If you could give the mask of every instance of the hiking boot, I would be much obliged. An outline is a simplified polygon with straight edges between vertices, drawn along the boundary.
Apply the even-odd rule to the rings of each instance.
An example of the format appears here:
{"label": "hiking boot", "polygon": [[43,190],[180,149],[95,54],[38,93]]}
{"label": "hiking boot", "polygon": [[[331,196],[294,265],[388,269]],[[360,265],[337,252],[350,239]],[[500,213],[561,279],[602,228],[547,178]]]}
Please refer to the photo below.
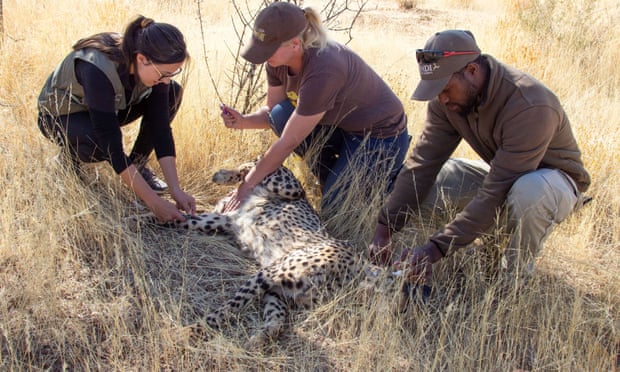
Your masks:
{"label": "hiking boot", "polygon": [[167,190],[168,186],[163,180],[159,178],[154,174],[152,170],[145,166],[143,166],[138,168],[140,173],[146,182],[151,188],[154,191],[158,194],[162,194]]}

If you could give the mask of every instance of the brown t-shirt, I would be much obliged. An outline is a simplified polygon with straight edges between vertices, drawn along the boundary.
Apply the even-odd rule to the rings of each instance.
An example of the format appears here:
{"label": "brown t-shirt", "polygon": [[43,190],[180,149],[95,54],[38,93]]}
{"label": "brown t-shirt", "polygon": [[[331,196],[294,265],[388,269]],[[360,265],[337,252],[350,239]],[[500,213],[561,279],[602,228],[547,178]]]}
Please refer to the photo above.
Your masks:
{"label": "brown t-shirt", "polygon": [[304,54],[302,72],[295,76],[289,75],[287,66],[274,68],[267,65],[267,78],[269,86],[285,86],[287,95],[299,115],[309,116],[322,112],[326,112],[318,125],[334,125],[347,132],[363,136],[367,134],[376,138],[384,138],[398,135],[406,128],[407,120],[402,103],[380,76],[356,54],[345,46],[331,42],[319,54],[316,48],[307,49]]}

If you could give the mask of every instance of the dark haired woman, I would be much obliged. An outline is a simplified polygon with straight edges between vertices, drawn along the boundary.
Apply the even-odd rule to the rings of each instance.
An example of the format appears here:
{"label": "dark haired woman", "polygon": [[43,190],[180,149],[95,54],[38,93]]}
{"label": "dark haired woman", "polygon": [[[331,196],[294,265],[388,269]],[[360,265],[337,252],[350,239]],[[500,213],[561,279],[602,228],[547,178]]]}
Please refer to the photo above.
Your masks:
{"label": "dark haired woman", "polygon": [[[101,33],[80,40],[73,46],[73,50],[59,65],[46,81],[38,100],[39,115],[38,124],[43,134],[61,147],[60,159],[78,171],[80,162],[108,161],[123,180],[161,221],[184,220],[181,209],[192,215],[195,211],[195,199],[180,188],[177,174],[174,142],[170,124],[180,106],[183,87],[171,79],[182,71],[182,65],[189,59],[183,35],[176,27],[165,23],[160,23],[139,15],[127,27],[123,35],[115,33]],[[138,134],[130,154],[124,153],[121,127],[142,117]],[[145,165],[153,149],[168,185],[154,175]],[[170,196],[176,201],[176,205],[158,196],[169,186]]]}

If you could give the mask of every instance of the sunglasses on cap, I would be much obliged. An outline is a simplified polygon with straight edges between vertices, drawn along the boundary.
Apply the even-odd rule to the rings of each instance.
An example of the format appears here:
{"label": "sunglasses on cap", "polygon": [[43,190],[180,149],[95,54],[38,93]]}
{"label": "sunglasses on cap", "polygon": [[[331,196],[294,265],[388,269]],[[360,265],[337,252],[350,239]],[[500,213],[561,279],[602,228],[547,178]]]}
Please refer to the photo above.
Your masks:
{"label": "sunglasses on cap", "polygon": [[416,49],[416,58],[419,63],[430,63],[437,62],[439,59],[453,56],[466,55],[481,54],[477,51],[450,51],[432,50]]}

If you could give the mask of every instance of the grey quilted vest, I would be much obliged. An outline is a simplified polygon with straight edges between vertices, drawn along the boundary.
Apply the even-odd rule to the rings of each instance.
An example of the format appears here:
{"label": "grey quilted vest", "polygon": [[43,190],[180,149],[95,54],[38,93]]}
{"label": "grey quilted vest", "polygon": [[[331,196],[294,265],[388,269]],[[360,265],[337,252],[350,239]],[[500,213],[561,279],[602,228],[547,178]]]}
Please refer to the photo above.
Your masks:
{"label": "grey quilted vest", "polygon": [[127,102],[125,91],[117,71],[118,64],[109,59],[105,54],[96,49],[89,48],[71,52],[58,66],[48,78],[40,93],[38,101],[39,111],[52,116],[59,116],[88,110],[84,97],[83,87],[77,81],[74,68],[75,60],[82,60],[92,63],[102,71],[111,82],[115,92],[115,111],[123,110],[129,105],[136,104],[149,95],[152,89],[141,84],[137,84],[132,93],[131,99]]}

